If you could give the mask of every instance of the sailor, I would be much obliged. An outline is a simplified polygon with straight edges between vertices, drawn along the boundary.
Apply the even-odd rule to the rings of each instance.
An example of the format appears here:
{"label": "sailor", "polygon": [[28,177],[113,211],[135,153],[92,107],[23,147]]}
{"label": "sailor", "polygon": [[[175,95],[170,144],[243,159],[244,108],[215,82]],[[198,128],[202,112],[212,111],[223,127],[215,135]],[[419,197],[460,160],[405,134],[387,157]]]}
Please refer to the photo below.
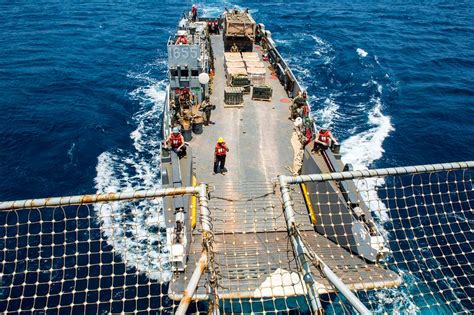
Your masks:
{"label": "sailor", "polygon": [[323,128],[319,130],[315,140],[314,145],[313,151],[315,151],[319,154],[324,150],[325,150],[330,147],[332,148],[336,145],[338,144],[336,139],[328,129]]}
{"label": "sailor", "polygon": [[188,40],[186,35],[186,31],[178,31],[178,39],[177,39],[175,44],[178,45],[184,45],[188,44]]}
{"label": "sailor", "polygon": [[295,120],[298,117],[302,117],[303,115],[303,109],[306,104],[307,95],[306,92],[302,92],[300,91],[297,96],[293,99],[293,103],[290,107],[291,116],[290,117],[291,120]]}
{"label": "sailor", "polygon": [[192,21],[195,22],[196,22],[197,18],[197,13],[198,15],[197,8],[196,4],[193,4],[192,7],[191,11],[192,17]]}
{"label": "sailor", "polygon": [[215,123],[210,120],[211,118],[211,112],[214,108],[215,110],[215,106],[210,103],[209,97],[205,97],[207,98],[201,103],[201,109],[204,113],[205,120],[204,121],[204,125],[208,126],[209,124],[213,124]]}
{"label": "sailor", "polygon": [[189,109],[192,105],[192,96],[188,90],[185,90],[181,95],[180,93],[179,99],[180,107],[183,109]]}
{"label": "sailor", "polygon": [[165,144],[166,148],[170,149],[175,152],[178,156],[180,158],[186,156],[186,150],[184,138],[181,133],[179,127],[173,127],[172,132],[168,137],[165,142]]}
{"label": "sailor", "polygon": [[224,175],[226,174],[227,170],[225,167],[226,155],[229,150],[223,138],[219,136],[215,150],[214,170],[214,174],[221,173]]}
{"label": "sailor", "polygon": [[234,42],[230,50],[230,52],[236,53],[239,52],[239,49],[235,42]]}
{"label": "sailor", "polygon": [[261,25],[259,24],[257,24],[256,29],[255,43],[258,45],[261,45],[262,36],[262,32]]}
{"label": "sailor", "polygon": [[177,112],[174,112],[171,118],[171,125],[174,126],[182,124],[183,118],[180,111],[175,111]]}

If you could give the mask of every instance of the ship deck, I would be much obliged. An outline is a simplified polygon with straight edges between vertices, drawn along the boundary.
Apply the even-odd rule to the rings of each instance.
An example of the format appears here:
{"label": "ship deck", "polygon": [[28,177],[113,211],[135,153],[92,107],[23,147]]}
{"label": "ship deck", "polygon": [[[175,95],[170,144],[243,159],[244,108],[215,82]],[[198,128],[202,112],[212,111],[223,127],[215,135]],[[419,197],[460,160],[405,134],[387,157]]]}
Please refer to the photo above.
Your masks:
{"label": "ship deck", "polygon": [[[215,236],[215,260],[219,268],[219,298],[261,298],[304,294],[305,290],[299,279],[294,279],[296,266],[292,256],[278,188],[272,184],[279,174],[289,174],[287,167],[293,163],[293,149],[290,142],[293,129],[289,119],[288,96],[277,78],[273,78],[267,61],[266,84],[273,88],[272,102],[253,101],[248,94],[244,96],[244,106],[240,108],[224,108],[224,89],[226,85],[224,65],[224,45],[222,36],[210,36],[215,58],[215,76],[211,102],[217,106],[211,117],[215,124],[205,127],[203,134],[193,136],[192,143],[195,172],[198,182],[208,183],[213,190],[209,204]],[[398,285],[400,280],[397,275],[376,265],[367,263],[316,232],[311,224],[299,187],[295,186],[292,193],[299,228],[308,244],[351,289],[366,290]],[[188,263],[184,273],[176,273],[170,285],[169,294],[172,299],[180,299],[203,250],[199,224],[193,233]],[[230,150],[226,160],[227,175],[213,174],[214,148],[218,137],[224,137]],[[333,287],[314,270],[322,293],[333,292]],[[205,282],[207,277],[203,275],[194,298],[201,299],[206,298]],[[275,279],[282,280],[279,289]],[[269,282],[273,283],[272,288],[268,287]],[[288,276],[293,279],[287,283]]]}

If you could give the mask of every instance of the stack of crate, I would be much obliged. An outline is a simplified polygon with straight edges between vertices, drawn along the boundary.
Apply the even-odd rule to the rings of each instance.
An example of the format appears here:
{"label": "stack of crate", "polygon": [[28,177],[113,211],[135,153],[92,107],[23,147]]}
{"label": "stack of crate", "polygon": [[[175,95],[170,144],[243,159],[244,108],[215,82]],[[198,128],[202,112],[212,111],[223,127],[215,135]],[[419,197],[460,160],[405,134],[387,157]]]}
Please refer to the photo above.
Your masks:
{"label": "stack of crate", "polygon": [[240,87],[244,87],[244,93],[250,93],[250,81],[248,77],[248,74],[246,69],[245,64],[240,53],[236,53],[226,52],[224,55],[225,60],[225,64],[227,83],[229,86]]}
{"label": "stack of crate", "polygon": [[235,53],[228,52],[224,53],[227,84],[231,86],[237,86],[245,88],[245,92],[249,92],[250,80],[249,82],[248,74],[246,70],[245,64],[240,53]]}
{"label": "stack of crate", "polygon": [[261,60],[257,52],[242,52],[242,58],[245,64],[248,75],[252,85],[261,85],[265,84],[265,76],[266,72],[265,65]]}

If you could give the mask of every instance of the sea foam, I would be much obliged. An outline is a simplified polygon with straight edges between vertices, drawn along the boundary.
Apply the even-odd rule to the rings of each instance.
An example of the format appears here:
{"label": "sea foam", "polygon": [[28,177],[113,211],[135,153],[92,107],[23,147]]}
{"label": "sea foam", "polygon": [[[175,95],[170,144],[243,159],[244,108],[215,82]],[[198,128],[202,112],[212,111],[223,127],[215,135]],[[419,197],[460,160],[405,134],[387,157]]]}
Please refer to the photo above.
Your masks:
{"label": "sea foam", "polygon": [[[143,74],[138,75],[130,74],[131,77],[146,84],[129,93],[130,98],[140,103],[140,110],[133,116],[133,120],[137,127],[130,135],[133,142],[133,151],[128,151],[121,149],[104,152],[98,157],[97,174],[95,180],[97,193],[112,193],[143,189],[161,188],[159,159],[160,155],[161,135],[160,119],[166,95],[164,81],[157,81]],[[115,202],[97,205],[94,208],[99,218],[103,235],[129,268],[135,268],[144,273],[150,278],[160,281],[168,281],[172,278],[165,245],[164,222],[161,199],[127,202]]]}
{"label": "sea foam", "polygon": [[364,58],[367,57],[368,53],[365,50],[361,48],[357,48],[356,51],[359,56]]}

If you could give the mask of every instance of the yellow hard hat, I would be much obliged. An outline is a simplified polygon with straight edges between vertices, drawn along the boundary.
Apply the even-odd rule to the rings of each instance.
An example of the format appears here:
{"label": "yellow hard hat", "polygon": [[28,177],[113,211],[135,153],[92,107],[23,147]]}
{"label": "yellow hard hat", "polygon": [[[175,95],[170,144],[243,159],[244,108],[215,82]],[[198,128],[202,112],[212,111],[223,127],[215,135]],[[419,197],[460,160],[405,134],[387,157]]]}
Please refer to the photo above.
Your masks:
{"label": "yellow hard hat", "polygon": [[223,138],[221,137],[219,137],[217,142],[220,143],[221,143],[225,142]]}

